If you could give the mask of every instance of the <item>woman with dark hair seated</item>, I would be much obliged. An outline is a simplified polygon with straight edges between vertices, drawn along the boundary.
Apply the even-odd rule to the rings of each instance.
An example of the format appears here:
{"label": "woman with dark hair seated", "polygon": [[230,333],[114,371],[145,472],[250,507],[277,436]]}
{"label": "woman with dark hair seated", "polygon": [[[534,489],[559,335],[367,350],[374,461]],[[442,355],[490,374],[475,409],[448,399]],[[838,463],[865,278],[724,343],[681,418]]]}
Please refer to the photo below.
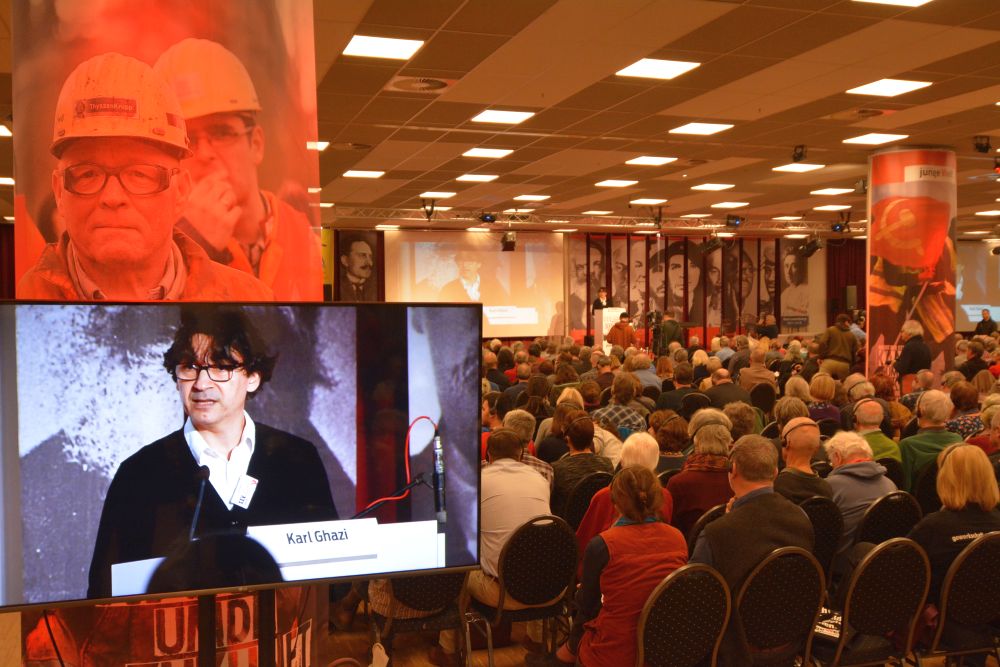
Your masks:
{"label": "woman with dark hair seated", "polygon": [[536,418],[536,434],[538,425],[545,419],[553,415],[553,410],[550,402],[551,384],[545,375],[532,375],[529,379],[526,388],[518,398],[518,405]]}
{"label": "woman with dark hair seated", "polygon": [[667,413],[659,422],[654,433],[660,452],[655,472],[658,474],[670,470],[682,469],[686,458],[683,450],[688,446],[688,422],[681,416],[672,410],[662,410],[657,413]]}
{"label": "woman with dark hair seated", "polygon": [[984,426],[980,415],[979,392],[972,383],[966,381],[962,381],[957,383],[951,388],[950,397],[954,405],[954,411],[951,418],[946,424],[946,430],[961,435],[963,439],[970,437],[983,430]]}
{"label": "woman with dark hair seated", "polygon": [[561,662],[572,663],[579,657],[580,664],[588,667],[630,665],[635,664],[636,638],[638,619],[645,602],[655,587],[669,574],[687,563],[687,547],[681,532],[659,520],[663,499],[662,489],[655,475],[647,466],[634,465],[623,468],[612,482],[610,494],[613,505],[620,517],[612,526],[589,541],[585,552],[581,584],[576,596],[577,611],[569,641],[558,650],[557,657]]}

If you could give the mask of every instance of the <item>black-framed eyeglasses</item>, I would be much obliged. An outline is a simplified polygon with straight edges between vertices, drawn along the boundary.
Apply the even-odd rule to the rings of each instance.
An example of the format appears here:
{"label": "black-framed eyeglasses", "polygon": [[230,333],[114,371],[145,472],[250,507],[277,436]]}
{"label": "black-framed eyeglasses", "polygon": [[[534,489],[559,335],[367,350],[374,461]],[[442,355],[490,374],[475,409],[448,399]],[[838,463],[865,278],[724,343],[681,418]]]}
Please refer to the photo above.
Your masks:
{"label": "black-framed eyeglasses", "polygon": [[134,164],[113,168],[91,163],[79,163],[62,169],[63,183],[66,190],[76,195],[88,196],[100,193],[107,184],[109,177],[114,176],[126,192],[132,195],[146,196],[161,193],[169,187],[171,178],[179,169],[150,164]]}
{"label": "black-framed eyeglasses", "polygon": [[209,379],[215,382],[226,382],[232,379],[233,374],[235,370],[242,368],[242,366],[229,366],[186,364],[178,364],[174,369],[173,375],[177,381],[195,381],[203,370],[207,372]]}
{"label": "black-framed eyeglasses", "polygon": [[198,145],[204,140],[208,145],[215,149],[224,148],[234,145],[237,141],[246,136],[253,131],[254,126],[250,126],[240,130],[227,125],[218,125],[207,128],[204,132],[192,132],[188,134],[189,144],[192,151],[196,150]]}

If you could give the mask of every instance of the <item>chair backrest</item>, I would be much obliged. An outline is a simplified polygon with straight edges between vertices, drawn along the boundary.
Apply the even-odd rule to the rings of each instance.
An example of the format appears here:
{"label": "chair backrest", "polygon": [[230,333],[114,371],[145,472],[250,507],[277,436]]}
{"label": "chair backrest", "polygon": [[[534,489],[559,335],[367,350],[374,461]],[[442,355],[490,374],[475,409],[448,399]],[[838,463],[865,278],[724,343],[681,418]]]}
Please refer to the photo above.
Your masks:
{"label": "chair backrest", "polygon": [[661,392],[661,389],[655,386],[645,385],[642,391],[642,395],[653,400],[655,402],[658,398]]}
{"label": "chair backrest", "polygon": [[809,518],[813,526],[815,539],[814,546],[814,554],[822,567],[826,576],[826,581],[830,580],[832,562],[838,548],[843,531],[843,516],[838,506],[829,498],[821,496],[814,496],[803,501],[800,506]]}
{"label": "chair backrest", "polygon": [[770,414],[774,407],[776,400],[776,392],[774,387],[769,383],[759,383],[751,388],[750,392],[751,404],[760,409],[766,414]]}
{"label": "chair backrest", "polygon": [[693,667],[703,661],[715,664],[718,648],[731,612],[730,591],[723,577],[713,568],[700,564],[688,564],[672,572],[653,590],[640,615],[637,630],[637,667]]}
{"label": "chair backrest", "polygon": [[893,458],[885,457],[876,461],[886,469],[885,477],[889,479],[896,485],[897,489],[901,489],[904,485],[904,474],[901,462]]}
{"label": "chair backrest", "polygon": [[580,382],[570,382],[553,386],[550,392],[550,401],[553,406],[555,405],[559,397],[566,388],[577,388],[580,386]]}
{"label": "chair backrest", "polygon": [[612,389],[610,386],[602,390],[599,398],[600,406],[603,407],[607,406],[609,404],[612,393]]}
{"label": "chair backrest", "polygon": [[931,460],[918,471],[912,489],[915,497],[924,515],[932,513],[941,509],[942,504],[937,492],[936,483],[938,469],[936,460]]}
{"label": "chair backrest", "polygon": [[828,418],[821,419],[817,422],[821,435],[831,437],[842,428],[839,420]]}
{"label": "chair backrest", "polygon": [[870,505],[863,516],[856,535],[856,542],[867,542],[879,544],[895,537],[905,537],[923,516],[919,505],[914,497],[904,491],[895,491],[880,498]]}
{"label": "chair backrest", "polygon": [[919,430],[918,419],[914,417],[901,428],[900,439],[912,436],[917,434]]}
{"label": "chair backrest", "polygon": [[[781,655],[791,658],[797,655],[803,656],[802,664],[808,664],[813,631],[821,609],[825,591],[824,575],[821,566],[812,554],[800,547],[783,547],[772,552],[751,572],[738,593],[735,604],[746,640],[751,649],[768,653],[768,663],[773,662]],[[774,664],[786,664],[783,660]]]}
{"label": "chair backrest", "polygon": [[[952,564],[942,584],[939,607],[941,614],[931,649],[936,650],[941,640],[942,632],[948,622],[953,622],[969,628],[979,628],[995,624],[1000,618],[1000,578],[996,577],[1000,569],[1000,532],[992,532],[979,537],[965,548]],[[961,645],[953,647],[961,650]]]}
{"label": "chair backrest", "polygon": [[694,547],[698,537],[708,524],[724,515],[726,510],[726,504],[715,505],[700,516],[689,531],[687,537],[687,542],[689,554],[693,552]]}
{"label": "chair backrest", "polygon": [[594,494],[611,483],[612,475],[604,472],[595,472],[581,479],[569,493],[563,513],[563,518],[575,532],[586,513]]}
{"label": "chair backrest", "polygon": [[538,605],[561,598],[571,589],[577,566],[577,546],[574,531],[561,519],[552,515],[543,515],[533,518],[515,530],[501,550],[498,571],[502,592],[499,606],[503,606],[503,597],[508,595],[526,605]]}
{"label": "chair backrest", "polygon": [[682,471],[679,467],[678,469],[674,469],[665,471],[659,474],[658,476],[661,486],[665,488],[670,478]]}
{"label": "chair backrest", "polygon": [[760,434],[761,436],[772,439],[780,436],[780,431],[778,425],[776,421],[772,421],[765,425]]}
{"label": "chair backrest", "polygon": [[391,579],[392,594],[398,601],[415,610],[428,612],[440,610],[457,600],[462,591],[466,576],[465,572],[432,574]]}
{"label": "chair backrest", "polygon": [[[857,634],[884,636],[890,632],[905,629],[907,635],[901,638],[906,645],[897,649],[889,642],[886,646],[885,663],[895,654],[902,664],[902,657],[909,653],[917,619],[923,607],[930,581],[930,565],[925,551],[913,541],[905,538],[893,538],[879,545],[865,556],[852,573],[847,585],[840,638],[832,664],[838,664],[849,638]],[[873,660],[883,661],[881,656],[872,656]]]}
{"label": "chair backrest", "polygon": [[700,392],[693,392],[682,396],[680,413],[686,420],[690,421],[691,416],[698,410],[709,407],[711,403],[710,397]]}
{"label": "chair backrest", "polygon": [[[825,479],[832,471],[832,465],[827,461],[821,460],[811,461],[810,467],[820,477]],[[826,441],[827,437],[825,436],[821,436],[821,443]]]}

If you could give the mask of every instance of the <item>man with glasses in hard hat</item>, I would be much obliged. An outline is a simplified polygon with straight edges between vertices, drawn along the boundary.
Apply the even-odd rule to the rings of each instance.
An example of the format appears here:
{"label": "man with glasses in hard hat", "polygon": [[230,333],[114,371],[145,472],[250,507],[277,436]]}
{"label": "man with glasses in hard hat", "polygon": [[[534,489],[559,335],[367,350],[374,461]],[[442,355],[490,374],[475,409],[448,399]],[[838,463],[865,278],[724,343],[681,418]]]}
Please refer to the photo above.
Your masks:
{"label": "man with glasses in hard hat", "polygon": [[262,109],[247,69],[235,55],[214,41],[190,38],[173,45],[161,55],[154,67],[173,88],[181,107],[193,155],[183,162],[195,181],[177,226],[199,242],[213,259],[253,275],[270,287],[278,300],[322,300],[323,282],[319,240],[305,215],[271,193],[259,188],[257,169],[264,157],[265,137],[255,115]]}
{"label": "man with glasses in hard hat", "polygon": [[114,52],[93,57],[78,66],[67,78],[58,97],[51,152],[59,161],[52,175],[54,198],[67,229],[58,243],[50,244],[18,285],[17,298],[67,300],[272,300],[272,291],[253,277],[213,262],[198,245],[173,227],[191,187],[190,177],[180,164],[190,153],[180,108],[170,88],[147,64]]}

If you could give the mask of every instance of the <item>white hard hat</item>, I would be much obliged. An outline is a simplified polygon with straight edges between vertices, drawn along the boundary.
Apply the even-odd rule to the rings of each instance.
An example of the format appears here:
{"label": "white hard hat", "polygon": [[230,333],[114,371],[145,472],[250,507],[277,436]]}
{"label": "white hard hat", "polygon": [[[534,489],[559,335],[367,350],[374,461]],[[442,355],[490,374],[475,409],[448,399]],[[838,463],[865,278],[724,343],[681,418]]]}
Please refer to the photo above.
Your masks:
{"label": "white hard hat", "polygon": [[217,42],[203,39],[188,38],[173,45],[162,54],[154,66],[155,70],[164,77],[173,88],[178,99],[185,119],[191,119],[215,113],[260,111],[261,108],[255,88],[247,70],[237,56]]}
{"label": "white hard hat", "polygon": [[77,66],[63,84],[56,106],[51,152],[58,158],[69,141],[81,138],[104,137],[120,137],[144,139],[165,145],[184,157],[190,156],[186,130],[179,103],[167,82],[148,65],[134,58],[113,52],[109,52],[91,58]]}

